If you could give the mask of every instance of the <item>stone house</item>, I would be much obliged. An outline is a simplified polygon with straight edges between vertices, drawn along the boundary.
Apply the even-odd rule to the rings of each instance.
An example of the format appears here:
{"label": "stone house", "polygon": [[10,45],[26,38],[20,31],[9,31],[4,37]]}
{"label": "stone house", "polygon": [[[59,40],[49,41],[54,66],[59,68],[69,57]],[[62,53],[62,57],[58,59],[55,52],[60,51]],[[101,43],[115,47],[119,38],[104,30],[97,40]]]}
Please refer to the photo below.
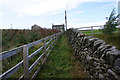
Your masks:
{"label": "stone house", "polygon": [[52,23],[52,29],[59,29],[61,31],[65,31],[64,27],[65,25],[64,24],[60,25],[53,25]]}
{"label": "stone house", "polygon": [[35,24],[31,27],[33,29],[31,30],[36,30],[41,29],[41,27]]}

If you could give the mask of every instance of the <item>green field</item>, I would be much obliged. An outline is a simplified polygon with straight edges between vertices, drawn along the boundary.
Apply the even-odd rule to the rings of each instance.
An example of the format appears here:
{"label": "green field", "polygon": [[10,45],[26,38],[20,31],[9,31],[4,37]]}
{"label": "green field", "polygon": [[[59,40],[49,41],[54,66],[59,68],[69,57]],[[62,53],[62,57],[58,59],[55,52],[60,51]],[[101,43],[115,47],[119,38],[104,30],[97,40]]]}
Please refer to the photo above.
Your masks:
{"label": "green field", "polygon": [[[83,33],[87,35],[90,35],[91,34],[91,30],[81,30],[82,32]],[[97,33],[102,32],[101,30],[93,30],[93,33]],[[117,28],[116,31],[120,31],[120,28]]]}
{"label": "green field", "polygon": [[[83,33],[87,35],[87,34],[91,34],[91,31],[90,30],[86,31],[88,30],[84,31],[81,30]],[[94,33],[102,32],[100,30],[93,30],[93,34]]]}

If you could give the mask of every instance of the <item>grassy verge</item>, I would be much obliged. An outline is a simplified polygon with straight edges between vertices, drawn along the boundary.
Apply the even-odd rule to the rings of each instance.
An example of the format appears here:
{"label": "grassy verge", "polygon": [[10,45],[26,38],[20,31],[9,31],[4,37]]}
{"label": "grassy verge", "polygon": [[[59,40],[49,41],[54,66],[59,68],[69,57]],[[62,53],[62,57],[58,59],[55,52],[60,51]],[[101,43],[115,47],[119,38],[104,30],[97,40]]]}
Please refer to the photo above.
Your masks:
{"label": "grassy verge", "polygon": [[111,35],[98,34],[96,34],[93,36],[103,40],[108,44],[113,45],[111,46],[116,46],[119,51],[120,49],[120,32],[116,32],[118,33],[114,33]]}
{"label": "grassy verge", "polygon": [[82,65],[77,61],[72,53],[73,53],[71,48],[68,42],[68,40],[66,36],[64,35],[62,35],[58,41],[54,48],[50,54],[47,61],[39,73],[36,78],[36,80],[39,78],[85,78],[87,77],[85,72],[83,68],[85,67]]}

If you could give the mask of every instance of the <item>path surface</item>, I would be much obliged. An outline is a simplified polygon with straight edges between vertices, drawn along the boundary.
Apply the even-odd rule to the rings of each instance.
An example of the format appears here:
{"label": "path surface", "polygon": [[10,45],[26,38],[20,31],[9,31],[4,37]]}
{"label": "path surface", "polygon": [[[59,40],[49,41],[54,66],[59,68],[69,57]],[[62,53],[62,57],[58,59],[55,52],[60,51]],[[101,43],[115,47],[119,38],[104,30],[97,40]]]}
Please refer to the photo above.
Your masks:
{"label": "path surface", "polygon": [[83,68],[85,67],[81,65],[75,58],[73,54],[72,49],[69,44],[68,41],[67,37],[64,35],[62,35],[59,39],[57,43],[50,54],[47,61],[43,66],[43,67],[39,73],[36,80],[39,78],[87,78],[86,74]]}

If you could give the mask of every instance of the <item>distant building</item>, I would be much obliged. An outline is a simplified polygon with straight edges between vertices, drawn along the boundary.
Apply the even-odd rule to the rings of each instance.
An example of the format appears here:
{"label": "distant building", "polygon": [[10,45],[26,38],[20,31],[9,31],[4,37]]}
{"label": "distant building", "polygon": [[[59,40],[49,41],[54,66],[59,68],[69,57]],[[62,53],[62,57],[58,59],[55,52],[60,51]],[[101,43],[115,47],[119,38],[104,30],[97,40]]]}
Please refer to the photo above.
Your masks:
{"label": "distant building", "polygon": [[64,24],[60,25],[53,25],[52,23],[52,29],[59,29],[61,31],[65,31],[64,28]]}
{"label": "distant building", "polygon": [[32,26],[32,30],[36,30],[41,29],[41,27],[35,24],[35,25]]}

